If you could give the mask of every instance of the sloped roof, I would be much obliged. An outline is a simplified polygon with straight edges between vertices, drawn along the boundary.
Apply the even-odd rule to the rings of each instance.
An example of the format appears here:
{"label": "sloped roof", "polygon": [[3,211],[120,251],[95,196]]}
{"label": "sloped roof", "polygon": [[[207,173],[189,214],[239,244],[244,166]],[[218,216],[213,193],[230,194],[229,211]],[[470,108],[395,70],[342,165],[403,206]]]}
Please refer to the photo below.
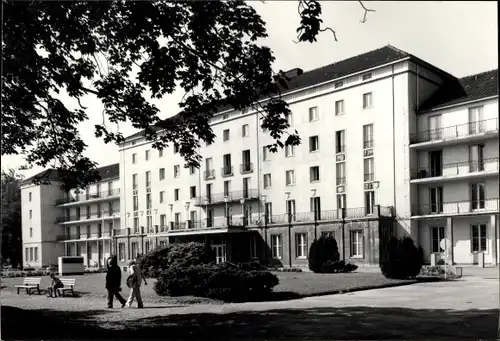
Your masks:
{"label": "sloped roof", "polygon": [[[42,183],[49,183],[53,181],[60,181],[62,177],[61,170],[55,169],[48,169],[26,179],[22,182],[22,186],[32,182],[36,178],[40,179]],[[105,180],[119,177],[119,163],[115,163],[117,164],[113,164],[97,168],[97,170],[101,178],[101,181]]]}
{"label": "sloped roof", "polygon": [[[318,68],[308,71],[294,77],[291,77],[287,84],[287,89],[281,89],[283,94],[296,90],[329,81],[368,69],[376,67],[409,57],[416,62],[429,65],[429,64],[406,52],[389,45],[343,60]],[[144,131],[127,136],[126,140],[135,138],[144,135]],[[231,109],[229,106],[219,108],[219,112]],[[166,121],[179,118],[179,114],[165,120]],[[449,77],[451,76],[440,70],[441,72]]]}
{"label": "sloped roof", "polygon": [[490,97],[498,95],[498,69],[496,69],[468,76],[449,82],[443,86],[420,107],[420,112],[425,112],[438,109],[444,107]]}

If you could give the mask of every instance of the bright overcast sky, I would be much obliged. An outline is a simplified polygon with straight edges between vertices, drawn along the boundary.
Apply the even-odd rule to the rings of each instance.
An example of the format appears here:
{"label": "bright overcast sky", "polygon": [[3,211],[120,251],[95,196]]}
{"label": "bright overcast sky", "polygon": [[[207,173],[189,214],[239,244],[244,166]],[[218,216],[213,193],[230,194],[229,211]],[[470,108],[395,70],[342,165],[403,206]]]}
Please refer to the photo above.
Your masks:
{"label": "bright overcast sky", "polygon": [[[366,6],[377,11],[368,13],[368,20],[364,23],[359,23],[365,12],[357,1],[347,1],[343,2],[329,1],[322,2],[324,24],[333,28],[337,34],[338,42],[334,41],[331,32],[323,32],[316,43],[312,44],[307,43],[295,44],[296,31],[299,21],[297,10],[297,1],[250,1],[266,22],[269,36],[266,44],[272,48],[276,57],[275,68],[284,70],[299,67],[306,71],[363,53],[389,44],[414,55],[458,77],[464,76],[498,68],[497,15],[497,3],[493,1],[472,1],[468,2],[428,1],[383,2],[365,1]],[[88,146],[86,154],[101,166],[119,162],[118,148],[112,144],[107,144],[95,138],[92,125],[102,121],[102,107],[100,102],[89,96],[82,103],[86,108],[90,121],[81,125],[80,131]],[[163,118],[177,113],[181,93],[175,93],[161,101],[160,106]],[[23,164],[22,156],[1,156],[2,169],[16,168]],[[129,126],[123,125],[118,128],[127,136],[137,131]],[[26,176],[30,176],[41,170],[39,167],[21,173]]]}

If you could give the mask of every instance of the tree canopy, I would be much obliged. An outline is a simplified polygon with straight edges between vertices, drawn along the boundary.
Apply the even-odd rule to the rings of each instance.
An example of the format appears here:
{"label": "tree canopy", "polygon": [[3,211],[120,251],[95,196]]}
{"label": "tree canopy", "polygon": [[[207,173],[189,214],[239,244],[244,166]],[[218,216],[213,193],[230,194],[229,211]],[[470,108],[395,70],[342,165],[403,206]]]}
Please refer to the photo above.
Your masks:
{"label": "tree canopy", "polygon": [[[252,7],[243,1],[17,1],[3,0],[3,28],[2,155],[23,154],[28,164],[44,167],[57,159],[57,168],[66,174],[64,187],[68,189],[85,186],[98,178],[96,163],[83,155],[86,145],[78,131],[78,124],[89,119],[80,98],[91,94],[104,104],[104,115],[110,123],[131,122],[133,127],[144,131],[144,136],[153,143],[153,148],[162,149],[173,143],[178,143],[187,166],[199,166],[200,156],[197,152],[201,142],[212,141],[215,137],[209,123],[210,118],[222,108],[242,109],[254,106],[261,114],[261,127],[267,129],[274,142],[269,149],[274,152],[286,145],[300,145],[298,131],[288,132],[287,116],[290,112],[287,104],[281,97],[281,91],[286,88],[286,77],[282,71],[272,72],[274,56],[269,48],[259,43],[259,39],[267,37],[265,23]],[[305,0],[297,2],[300,19],[297,42],[315,42],[318,33],[333,29],[322,27],[321,6],[318,1]],[[160,120],[158,107],[151,103],[151,98],[162,98],[180,88],[186,93],[179,104],[181,111],[170,119]],[[95,125],[95,135],[108,143],[120,143],[125,140],[120,132],[113,132],[103,123]],[[77,109],[68,108],[57,96],[63,90],[80,105]]]}

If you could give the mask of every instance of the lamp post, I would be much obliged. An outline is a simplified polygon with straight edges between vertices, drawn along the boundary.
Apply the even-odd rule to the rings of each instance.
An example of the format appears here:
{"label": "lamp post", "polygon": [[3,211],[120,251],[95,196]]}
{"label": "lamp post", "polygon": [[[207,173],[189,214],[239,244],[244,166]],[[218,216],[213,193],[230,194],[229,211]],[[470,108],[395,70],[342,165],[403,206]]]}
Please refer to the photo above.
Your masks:
{"label": "lamp post", "polygon": [[264,247],[264,265],[266,265],[267,267],[268,261],[268,255],[267,248],[268,250],[267,237],[267,232],[268,222],[269,218],[268,217],[269,213],[266,207],[266,201],[267,197],[265,194],[261,194],[261,199],[264,204],[264,238],[265,242]]}
{"label": "lamp post", "polygon": [[[290,269],[292,266],[292,262],[291,245],[291,238],[292,220],[292,216],[291,207],[287,207],[288,213],[288,247],[289,259],[289,263]],[[288,201],[290,197],[290,192],[285,192],[287,202],[287,206],[289,205],[288,202],[290,201]]]}
{"label": "lamp post", "polygon": [[314,240],[318,239],[317,238],[317,228],[318,224],[317,219],[317,207],[315,199],[316,195],[316,189],[311,189],[312,195],[312,201],[314,212]]}

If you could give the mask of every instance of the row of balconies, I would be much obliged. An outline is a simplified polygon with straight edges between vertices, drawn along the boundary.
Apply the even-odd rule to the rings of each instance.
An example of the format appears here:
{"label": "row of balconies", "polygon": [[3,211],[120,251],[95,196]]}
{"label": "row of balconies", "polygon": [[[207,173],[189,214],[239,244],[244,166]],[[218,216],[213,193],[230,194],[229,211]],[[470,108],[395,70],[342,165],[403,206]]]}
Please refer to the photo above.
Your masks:
{"label": "row of balconies", "polygon": [[498,172],[499,168],[499,157],[490,158],[479,161],[465,161],[446,164],[441,165],[441,167],[420,167],[417,172],[411,171],[411,180],[447,176],[459,176],[473,173],[490,172]]}
{"label": "row of balconies", "polygon": [[108,232],[86,233],[77,233],[60,235],[56,237],[57,242],[58,241],[77,240],[92,240],[104,238],[108,238],[112,237],[112,232],[110,231]]}
{"label": "row of balconies", "polygon": [[115,216],[120,214],[120,210],[116,210],[110,211],[106,210],[102,210],[96,212],[88,213],[85,215],[78,215],[68,216],[68,215],[57,217],[55,222],[58,223],[73,221],[90,220],[107,218],[111,218]]}
{"label": "row of balconies", "polygon": [[431,141],[435,141],[459,138],[460,137],[472,136],[481,134],[498,132],[499,129],[498,124],[498,118],[492,118],[490,119],[472,122],[435,129],[422,131],[410,135],[410,143],[418,143]]}
{"label": "row of balconies", "polygon": [[465,215],[472,214],[493,213],[499,211],[499,198],[492,198],[488,199],[468,200],[446,202],[438,202],[429,204],[415,205],[412,208],[412,216],[439,215]]}
{"label": "row of balconies", "polygon": [[201,196],[195,198],[195,206],[205,206],[233,202],[241,200],[259,199],[258,190],[254,189],[247,189],[249,190],[236,191],[232,191],[224,193],[213,194],[209,194]]}
{"label": "row of balconies", "polygon": [[92,200],[103,199],[118,197],[120,194],[120,189],[114,189],[112,190],[104,191],[96,193],[88,193],[80,195],[76,193],[75,197],[68,196],[63,198],[56,199],[56,205],[62,205],[70,203],[74,203]]}
{"label": "row of balconies", "polygon": [[[241,164],[240,165],[240,174],[248,174],[253,172],[254,170],[254,166],[252,162]],[[234,170],[233,166],[228,165],[221,168],[221,175],[222,177],[226,177],[233,176],[234,174]],[[211,180],[215,179],[215,170],[213,169],[206,169],[203,173],[204,179],[207,180]]]}

